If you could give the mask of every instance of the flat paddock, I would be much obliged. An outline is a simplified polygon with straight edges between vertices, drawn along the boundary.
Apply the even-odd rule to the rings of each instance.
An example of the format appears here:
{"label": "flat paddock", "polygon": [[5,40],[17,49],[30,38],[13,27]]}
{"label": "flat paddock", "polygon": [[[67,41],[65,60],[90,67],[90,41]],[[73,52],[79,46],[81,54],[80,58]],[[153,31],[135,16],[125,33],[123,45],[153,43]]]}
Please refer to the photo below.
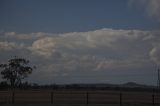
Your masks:
{"label": "flat paddock", "polygon": [[126,91],[120,92],[120,91],[94,90],[95,91],[76,90],[53,90],[55,91],[49,90],[25,90],[19,91],[18,90],[13,93],[12,91],[0,91],[0,106],[160,106],[160,94],[151,92],[144,92]]}

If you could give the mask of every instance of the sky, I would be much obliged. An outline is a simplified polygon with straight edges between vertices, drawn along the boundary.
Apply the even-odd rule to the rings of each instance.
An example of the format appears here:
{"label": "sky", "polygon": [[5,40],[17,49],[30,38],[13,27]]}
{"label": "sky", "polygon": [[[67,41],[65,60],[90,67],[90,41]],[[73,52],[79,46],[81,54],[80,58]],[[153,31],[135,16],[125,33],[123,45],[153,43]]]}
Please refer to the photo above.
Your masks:
{"label": "sky", "polygon": [[33,83],[46,84],[57,83],[55,84],[82,83],[113,83],[117,84],[129,82],[135,82],[143,84],[153,85],[157,85],[157,69],[160,63],[160,1],[158,0],[0,0],[0,63],[6,63],[6,61],[14,56],[23,57],[30,60],[30,65],[35,65],[37,68],[26,80]]}

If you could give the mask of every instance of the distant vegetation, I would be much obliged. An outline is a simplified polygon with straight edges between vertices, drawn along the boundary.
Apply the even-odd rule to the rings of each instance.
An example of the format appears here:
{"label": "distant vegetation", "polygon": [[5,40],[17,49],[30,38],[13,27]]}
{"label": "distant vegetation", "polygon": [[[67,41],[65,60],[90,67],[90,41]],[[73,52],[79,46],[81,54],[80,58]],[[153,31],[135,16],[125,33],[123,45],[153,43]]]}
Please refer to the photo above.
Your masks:
{"label": "distant vegetation", "polygon": [[[17,91],[18,89],[21,90],[29,90],[33,89],[37,90],[41,90],[45,89],[46,91],[47,89],[54,90],[52,89],[57,90],[110,90],[121,91],[119,90],[128,91],[151,91],[151,92],[155,90],[156,91],[158,91],[158,88],[156,86],[152,86],[142,85],[131,82],[123,84],[117,85],[119,84],[64,84],[60,85],[56,84],[44,85],[39,85],[35,83],[31,83],[33,84],[26,82],[22,83],[20,84],[22,85],[17,86]],[[10,85],[5,82],[0,82],[0,90],[6,90],[10,88]]]}

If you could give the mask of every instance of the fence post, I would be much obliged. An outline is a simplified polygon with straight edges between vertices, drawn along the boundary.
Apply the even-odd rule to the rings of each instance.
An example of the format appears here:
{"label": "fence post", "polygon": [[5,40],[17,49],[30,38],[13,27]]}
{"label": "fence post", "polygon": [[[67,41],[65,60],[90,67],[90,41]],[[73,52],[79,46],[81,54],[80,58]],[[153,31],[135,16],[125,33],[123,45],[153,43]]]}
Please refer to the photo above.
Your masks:
{"label": "fence post", "polygon": [[53,91],[51,91],[51,104],[53,104]]}
{"label": "fence post", "polygon": [[120,91],[120,106],[122,106],[122,93]]}
{"label": "fence post", "polygon": [[86,103],[88,106],[88,92],[87,90],[86,97],[87,101],[86,99]]}
{"label": "fence post", "polygon": [[152,106],[154,106],[155,102],[154,100],[155,96],[153,93],[152,98]]}
{"label": "fence post", "polygon": [[15,102],[15,91],[12,91],[12,104],[16,103]]}

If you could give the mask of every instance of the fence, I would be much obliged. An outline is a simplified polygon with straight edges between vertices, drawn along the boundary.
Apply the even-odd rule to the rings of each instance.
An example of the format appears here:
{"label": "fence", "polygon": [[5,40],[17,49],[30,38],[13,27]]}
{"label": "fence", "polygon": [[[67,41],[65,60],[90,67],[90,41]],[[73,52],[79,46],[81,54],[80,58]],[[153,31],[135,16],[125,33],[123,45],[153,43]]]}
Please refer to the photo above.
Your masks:
{"label": "fence", "polygon": [[16,92],[8,91],[0,91],[0,104],[43,104],[54,104],[59,106],[64,104],[77,105],[101,105],[128,106],[132,105],[139,106],[160,106],[160,94],[156,93],[148,92],[127,92],[109,91],[45,91],[41,90],[43,91],[14,91]]}

